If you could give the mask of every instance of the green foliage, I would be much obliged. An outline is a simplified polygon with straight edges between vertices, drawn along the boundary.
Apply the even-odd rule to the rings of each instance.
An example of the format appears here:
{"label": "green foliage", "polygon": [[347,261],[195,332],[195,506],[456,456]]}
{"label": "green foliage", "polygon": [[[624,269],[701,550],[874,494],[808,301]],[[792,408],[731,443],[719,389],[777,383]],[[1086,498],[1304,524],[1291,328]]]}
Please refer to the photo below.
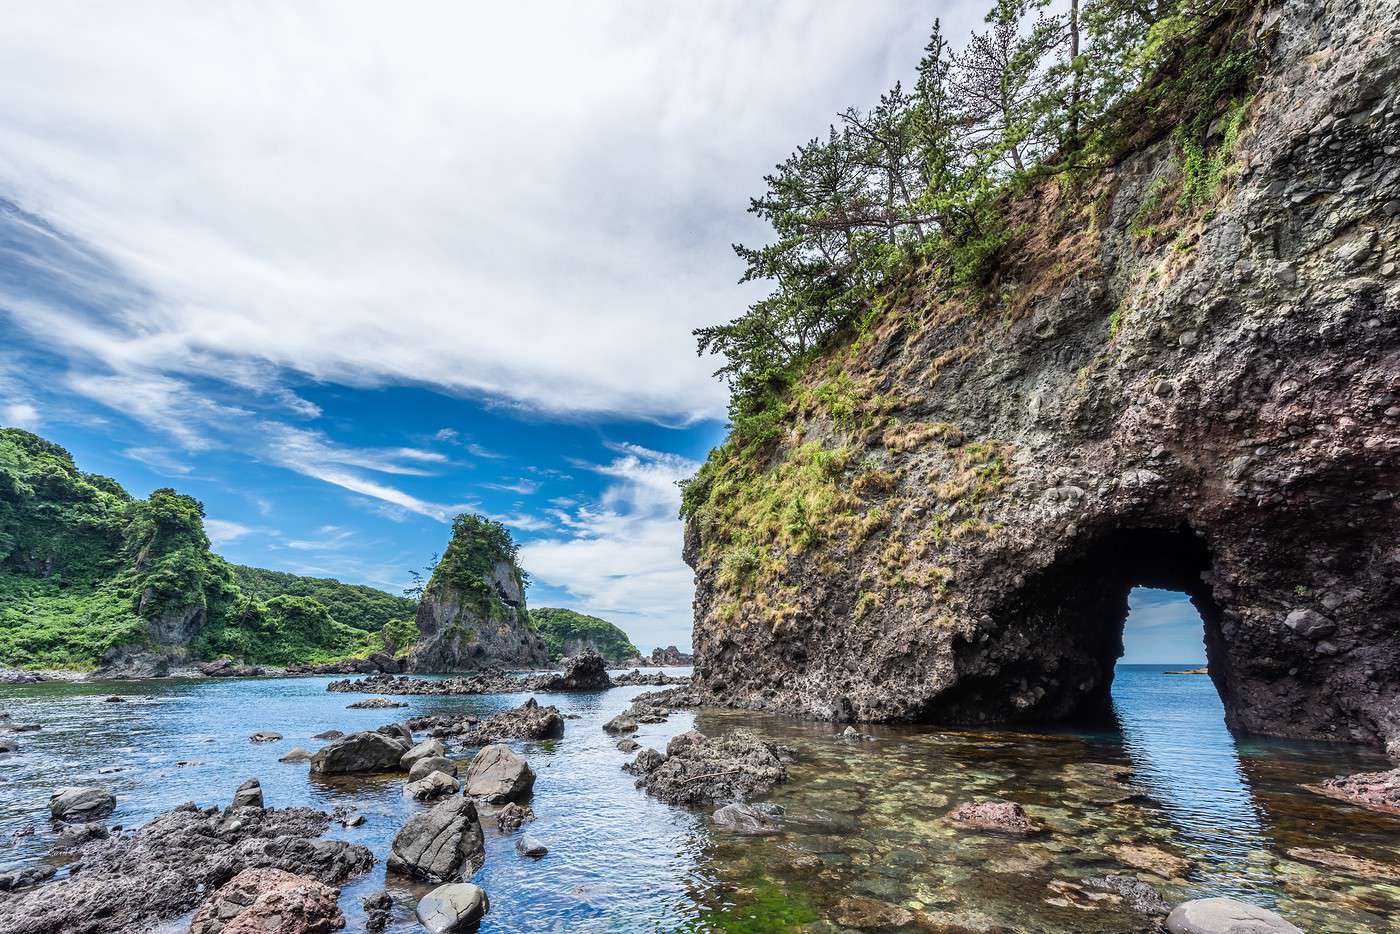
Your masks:
{"label": "green foliage", "polygon": [[513,607],[505,602],[498,591],[495,580],[498,566],[505,565],[505,572],[513,577],[522,593],[529,582],[527,574],[516,565],[517,545],[503,524],[476,514],[464,513],[454,518],[452,537],[428,584],[429,589],[441,584],[448,584],[462,595],[463,604],[484,619],[507,619],[513,616],[526,628],[531,628],[530,618],[523,606]]}
{"label": "green foliage", "polygon": [[1183,184],[1179,202],[1181,208],[1189,210],[1213,201],[1231,163],[1238,136],[1251,102],[1248,98],[1236,102],[1228,108],[1223,118],[1220,140],[1214,144],[1203,142],[1186,127],[1180,128],[1175,137],[1181,151]]}
{"label": "green foliage", "polygon": [[1150,123],[1178,122],[1186,176],[1183,204],[1194,205],[1212,196],[1226,168],[1243,109],[1234,112],[1220,145],[1208,149],[1205,133],[1218,102],[1246,83],[1255,66],[1252,49],[1206,41],[1253,0],[1170,0],[1146,5],[1127,0],[1083,0],[1052,16],[1046,0],[995,0],[984,32],[974,32],[961,53],[953,56],[937,22],[910,92],[897,83],[871,110],[848,109],[820,136],[807,141],[765,178],[766,190],[748,209],[771,227],[770,243],[734,248],[747,265],[742,282],[767,281],[772,289],[732,321],[695,330],[698,352],[724,358],[716,374],[730,386],[730,431],[741,445],[762,447],[783,432],[786,400],[811,363],[832,341],[849,332],[912,267],[922,267],[936,284],[973,293],[987,285],[1011,236],[1003,218],[1003,206],[1033,179],[1057,172],[1072,178],[1112,162]]}
{"label": "green foliage", "polygon": [[373,587],[347,584],[334,579],[306,577],[288,573],[238,565],[231,565],[236,583],[244,594],[264,601],[281,594],[312,597],[325,607],[335,621],[361,630],[376,631],[393,621],[412,616],[417,608],[414,600],[390,594]]}
{"label": "green foliage", "polygon": [[557,661],[570,652],[575,646],[590,645],[610,662],[622,662],[640,655],[639,651],[620,628],[605,620],[564,608],[538,608],[529,610],[531,620],[548,647],[551,661]]}
{"label": "green foliage", "polygon": [[[417,628],[400,618],[412,612],[413,603],[372,589],[231,565],[210,552],[199,501],[164,487],[143,500],[133,499],[112,479],[79,471],[67,450],[19,429],[0,429],[0,665],[92,668],[112,646],[149,641],[152,624],[203,610],[206,624],[190,648],[195,656],[228,655],[263,664],[328,661],[384,647],[386,631],[399,647],[410,645]],[[344,625],[337,613],[359,621],[361,628]]]}

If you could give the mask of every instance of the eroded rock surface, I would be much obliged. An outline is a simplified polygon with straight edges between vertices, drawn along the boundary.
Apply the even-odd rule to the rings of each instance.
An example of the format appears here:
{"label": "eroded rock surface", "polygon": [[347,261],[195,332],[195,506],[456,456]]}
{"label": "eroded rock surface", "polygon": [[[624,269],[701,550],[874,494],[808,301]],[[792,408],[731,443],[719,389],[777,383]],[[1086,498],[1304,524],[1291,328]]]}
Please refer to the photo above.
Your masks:
{"label": "eroded rock surface", "polygon": [[478,886],[468,883],[457,883],[440,886],[421,899],[416,908],[416,918],[430,934],[457,934],[471,929],[489,909],[489,901],[484,891]]}
{"label": "eroded rock surface", "polygon": [[[1235,731],[1377,743],[1400,755],[1400,334],[1400,178],[1394,158],[1400,147],[1400,45],[1394,0],[1331,4],[1287,0],[1247,8],[1222,28],[1262,69],[1221,189],[1207,209],[1172,213],[1183,172],[1169,124],[1071,198],[1048,182],[1007,207],[1010,237],[993,280],[1003,295],[982,306],[912,280],[860,338],[812,367],[776,440],[752,462],[715,460],[688,493],[685,557],[696,571],[694,688],[714,702],[841,721],[1029,722],[1106,715],[1131,586],[1184,590],[1204,619],[1209,672]],[[782,478],[804,483],[819,454],[831,469],[803,501],[833,504],[799,543],[780,528],[758,542],[746,490],[781,491]],[[756,566],[748,575],[722,574],[730,555]],[[1171,215],[1156,233],[1145,220],[1159,206]]]}
{"label": "eroded rock surface", "polygon": [[958,826],[976,830],[1015,835],[1030,835],[1042,832],[1044,828],[1027,814],[1022,806],[1014,802],[1004,801],[988,801],[975,803],[966,803],[956,806],[946,817],[947,821]]}
{"label": "eroded rock surface", "polygon": [[191,923],[189,934],[327,934],[345,927],[345,919],[336,903],[340,890],[312,879],[279,869],[246,869],[235,876],[206,901]]}
{"label": "eroded rock surface", "polygon": [[1400,768],[1382,772],[1360,773],[1326,780],[1315,785],[1304,785],[1308,790],[1356,805],[1387,813],[1400,815]]}
{"label": "eroded rock surface", "polygon": [[637,784],[649,793],[669,803],[693,806],[700,806],[745,800],[788,780],[788,774],[774,747],[746,731],[738,730],[721,737],[710,738],[693,731],[686,742],[679,744],[673,739],[674,754],[665,757],[653,750],[642,750],[633,764],[640,775]]}
{"label": "eroded rock surface", "polygon": [[496,804],[519,800],[529,793],[535,781],[535,774],[526,761],[505,746],[497,744],[483,747],[471,761],[464,778],[464,793],[469,796],[481,798],[489,803]]}
{"label": "eroded rock surface", "polygon": [[376,731],[368,731],[351,734],[333,741],[314,754],[311,760],[311,772],[317,774],[342,774],[393,771],[398,770],[403,756],[409,749],[409,744],[399,737]]}
{"label": "eroded rock surface", "polygon": [[573,691],[588,691],[605,690],[613,685],[606,669],[606,660],[595,651],[590,649],[564,660],[562,673],[558,675],[542,676],[533,680],[532,684],[535,690],[564,692]]}
{"label": "eroded rock surface", "polygon": [[387,862],[388,869],[423,881],[446,882],[466,877],[480,868],[485,859],[484,840],[476,808],[469,798],[453,797],[427,810],[412,816],[394,838]]}
{"label": "eroded rock surface", "polygon": [[266,809],[246,808],[232,812],[186,804],[159,815],[139,830],[84,844],[80,873],[0,898],[0,934],[128,934],[194,909],[207,894],[245,869],[279,868],[333,886],[369,870],[375,859],[365,846],[318,838],[330,825],[330,815],[307,808]]}

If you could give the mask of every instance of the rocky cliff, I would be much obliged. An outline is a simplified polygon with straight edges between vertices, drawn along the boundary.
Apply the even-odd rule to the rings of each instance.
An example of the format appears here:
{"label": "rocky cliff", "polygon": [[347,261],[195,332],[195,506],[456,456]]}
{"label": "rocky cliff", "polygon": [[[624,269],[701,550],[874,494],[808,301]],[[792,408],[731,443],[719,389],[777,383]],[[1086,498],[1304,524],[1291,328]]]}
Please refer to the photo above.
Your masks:
{"label": "rocky cliff", "polygon": [[418,640],[408,658],[407,669],[418,672],[453,672],[487,667],[538,668],[548,665],[549,655],[544,641],[535,630],[525,604],[525,576],[515,561],[515,545],[506,529],[497,522],[466,513],[454,519],[453,536],[431,578],[417,610]]}
{"label": "rocky cliff", "polygon": [[[1184,590],[1203,616],[1209,666],[1233,729],[1263,734],[1378,742],[1400,755],[1400,288],[1400,1],[1327,4],[1290,0],[1256,6],[1225,26],[1257,66],[1247,87],[1220,99],[1209,153],[1184,153],[1160,118],[1113,167],[1078,186],[1042,183],[1008,205],[1010,237],[988,297],[976,301],[910,277],[863,332],[833,348],[794,392],[780,439],[759,453],[718,449],[689,491],[685,557],[695,570],[696,689],[720,702],[838,720],[1029,721],[1105,716],[1132,585]],[[1203,157],[1219,171],[1205,205],[1185,196]]]}

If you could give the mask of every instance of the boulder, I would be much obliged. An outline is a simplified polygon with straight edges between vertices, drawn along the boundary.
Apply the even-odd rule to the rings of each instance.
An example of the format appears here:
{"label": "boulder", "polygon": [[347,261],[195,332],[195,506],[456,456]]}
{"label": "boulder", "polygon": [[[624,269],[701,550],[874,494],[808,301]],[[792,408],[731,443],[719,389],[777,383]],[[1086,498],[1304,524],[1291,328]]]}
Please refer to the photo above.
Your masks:
{"label": "boulder", "polygon": [[475,805],[468,797],[454,797],[410,818],[395,836],[387,862],[389,870],[427,882],[447,882],[467,876],[480,869],[485,860],[484,840]]}
{"label": "boulder", "polygon": [[657,750],[649,748],[645,748],[640,751],[631,762],[624,764],[623,769],[633,774],[640,775],[646,775],[656,770],[666,761],[666,756]]}
{"label": "boulder", "polygon": [[236,789],[231,804],[231,808],[250,807],[261,808],[265,805],[259,779],[251,778],[244,782]]}
{"label": "boulder", "polygon": [[548,851],[546,846],[536,838],[529,834],[523,834],[516,842],[516,850],[520,855],[533,858],[543,857]]}
{"label": "boulder", "polygon": [[489,902],[485,893],[480,887],[469,883],[455,883],[438,886],[420,900],[415,911],[417,919],[430,934],[456,934],[470,930],[489,909]]}
{"label": "boulder", "polygon": [[451,775],[441,771],[432,771],[419,779],[405,784],[405,791],[412,797],[418,800],[430,800],[456,793],[461,787],[459,781]]}
{"label": "boulder", "polygon": [[333,886],[368,870],[375,860],[367,848],[342,841],[317,839],[330,825],[329,815],[307,808],[243,809],[233,818],[219,807],[201,809],[190,803],[160,814],[134,833],[114,834],[106,840],[92,840],[83,846],[81,871],[9,896],[0,912],[0,934],[125,934],[152,929],[195,910],[210,893],[245,869],[283,869]]}
{"label": "boulder", "polygon": [[314,735],[310,738],[320,740],[332,740],[341,738],[345,735],[342,731],[331,729]]}
{"label": "boulder", "polygon": [[1015,802],[993,800],[984,802],[960,804],[947,814],[945,819],[952,824],[969,829],[1017,835],[1029,835],[1042,832],[1043,827],[1027,815],[1023,808]]}
{"label": "boulder", "polygon": [[311,760],[311,773],[316,774],[341,774],[394,771],[399,769],[399,762],[410,747],[402,739],[379,732],[359,732],[335,740],[314,754]]}
{"label": "boulder", "polygon": [[1302,930],[1288,922],[1275,912],[1228,897],[1214,897],[1185,902],[1172,909],[1166,920],[1166,928],[1169,934],[1303,934]]}
{"label": "boulder", "polygon": [[788,780],[788,773],[775,747],[745,730],[736,730],[722,737],[712,738],[694,731],[681,742],[673,741],[674,755],[664,757],[652,750],[643,750],[628,768],[641,776],[636,784],[649,793],[669,803],[693,806],[713,805],[750,799]]}
{"label": "boulder", "polygon": [[347,709],[382,709],[405,708],[408,704],[404,702],[392,700],[388,698],[378,697],[370,697],[347,705]]}
{"label": "boulder", "polygon": [[381,890],[363,898],[361,903],[366,913],[365,929],[368,934],[379,934],[387,928],[392,920],[391,910],[393,903],[393,898],[387,891]]}
{"label": "boulder", "polygon": [[908,909],[872,898],[860,896],[848,896],[837,900],[830,918],[841,926],[863,930],[876,930],[905,927],[914,923],[915,917]]}
{"label": "boulder", "polygon": [[530,806],[523,806],[513,802],[508,803],[497,811],[495,817],[498,828],[504,833],[512,833],[519,829],[525,822],[536,819]]}
{"label": "boulder", "polygon": [[613,686],[606,669],[606,660],[593,649],[587,649],[577,655],[564,660],[562,674],[533,679],[532,687],[537,690],[562,692],[569,691],[590,691],[605,690]]}
{"label": "boulder", "polygon": [[564,732],[564,720],[558,709],[552,706],[541,707],[532,696],[518,708],[495,714],[483,721],[466,735],[466,739],[474,744],[485,745],[511,739],[520,740],[542,740],[562,737]]}
{"label": "boulder", "polygon": [[55,849],[62,850],[75,848],[91,840],[108,838],[109,834],[104,824],[96,821],[64,825],[55,842]]}
{"label": "boulder", "polygon": [[484,746],[471,761],[465,777],[465,794],[474,797],[479,797],[490,803],[496,804],[518,800],[530,792],[535,780],[535,774],[526,761],[502,744]]}
{"label": "boulder", "polygon": [[1154,887],[1135,878],[1127,876],[1107,876],[1086,879],[1084,884],[1089,887],[1111,892],[1120,896],[1128,907],[1140,913],[1155,916],[1166,915],[1171,908]]}
{"label": "boulder", "polygon": [[46,680],[45,678],[35,673],[21,669],[0,668],[0,684],[14,685],[36,683]]}
{"label": "boulder", "polygon": [[675,756],[695,745],[705,742],[708,737],[696,730],[689,730],[674,737],[667,743],[666,752],[667,756]]}
{"label": "boulder", "polygon": [[641,748],[638,742],[630,738],[623,738],[616,743],[616,748],[623,753],[631,754]]}
{"label": "boulder", "polygon": [[295,747],[277,760],[283,763],[290,763],[308,761],[312,760],[313,754],[311,751],[301,747]]}
{"label": "boulder", "polygon": [[713,813],[712,818],[717,828],[729,832],[747,835],[766,835],[778,833],[780,829],[777,822],[765,811],[746,803],[731,803],[721,807]]}
{"label": "boulder", "polygon": [[447,753],[447,748],[439,739],[431,738],[419,743],[404,753],[400,760],[401,768],[411,770],[414,764],[421,759],[432,757],[445,757]]}
{"label": "boulder", "polygon": [[11,892],[34,886],[51,878],[56,874],[56,869],[51,866],[36,866],[0,873],[0,892]]}
{"label": "boulder", "polygon": [[1168,879],[1184,876],[1190,866],[1187,860],[1166,851],[1157,846],[1120,844],[1105,846],[1104,850],[1127,866],[1155,874]]}
{"label": "boulder", "polygon": [[279,741],[283,738],[281,734],[271,731],[256,731],[248,737],[250,742],[257,744]]}
{"label": "boulder", "polygon": [[417,760],[410,769],[408,777],[410,781],[416,781],[436,772],[444,773],[453,778],[457,775],[457,765],[451,760],[442,756],[431,756]]}
{"label": "boulder", "polygon": [[638,722],[630,717],[625,713],[615,716],[603,725],[604,731],[613,734],[635,733],[639,728]]}
{"label": "boulder", "polygon": [[191,922],[189,934],[327,934],[345,927],[345,918],[337,906],[339,890],[308,878],[275,868],[244,869],[217,890],[204,904]]}
{"label": "boulder", "polygon": [[382,725],[376,728],[376,732],[400,739],[404,742],[406,750],[412,747],[415,743],[411,730],[405,724],[399,723],[391,723]]}
{"label": "boulder", "polygon": [[0,735],[0,753],[10,753],[17,752],[19,748],[18,742],[11,737]]}
{"label": "boulder", "polygon": [[72,822],[86,822],[111,814],[116,805],[115,797],[103,789],[80,787],[62,787],[52,793],[49,804],[51,815],[55,821]]}

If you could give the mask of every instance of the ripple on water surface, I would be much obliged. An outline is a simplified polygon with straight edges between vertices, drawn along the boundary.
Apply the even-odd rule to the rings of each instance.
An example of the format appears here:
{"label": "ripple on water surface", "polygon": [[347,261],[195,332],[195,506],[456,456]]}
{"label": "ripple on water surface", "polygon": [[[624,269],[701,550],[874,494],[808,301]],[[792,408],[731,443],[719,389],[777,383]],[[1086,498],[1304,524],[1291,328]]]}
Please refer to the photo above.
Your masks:
{"label": "ripple on water surface", "polygon": [[[1309,931],[1381,931],[1400,910],[1400,884],[1319,868],[1286,856],[1291,847],[1334,849],[1394,867],[1400,864],[1400,821],[1307,794],[1296,785],[1339,773],[1387,766],[1381,758],[1343,747],[1234,741],[1224,729],[1209,679],[1124,667],[1115,690],[1122,732],[952,732],[921,728],[867,728],[873,739],[837,741],[833,726],[732,711],[678,712],[667,723],[643,726],[639,742],[662,749],[670,736],[694,726],[710,734],[744,726],[793,749],[792,781],[769,796],[786,809],[783,834],[742,838],[713,832],[706,816],[663,805],[637,791],[602,724],[626,707],[642,687],[549,697],[570,718],[561,741],[516,744],[538,773],[532,805],[539,818],[526,828],[550,847],[541,861],[524,860],[488,820],[486,865],[476,878],[492,899],[482,932],[838,930],[881,904],[903,907],[889,931],[958,924],[967,930],[1140,932],[1142,919],[1085,880],[1112,873],[1149,881],[1171,901],[1208,894],[1231,894],[1276,907]],[[350,806],[367,816],[364,825],[328,834],[369,846],[381,861],[368,875],[345,886],[341,902],[353,931],[362,925],[361,897],[384,886],[399,898],[393,930],[418,930],[409,908],[424,889],[385,875],[382,862],[394,832],[420,805],[404,798],[398,778],[327,782],[310,780],[306,764],[276,761],[295,746],[318,747],[313,734],[332,728],[351,731],[423,714],[490,712],[518,705],[526,695],[401,698],[411,706],[391,711],[345,709],[355,696],[325,692],[326,678],[82,685],[50,684],[0,689],[0,709],[45,729],[19,736],[23,752],[0,765],[0,838],[5,868],[44,860],[52,842],[45,803],[55,785],[93,781],[113,790],[120,802],[111,822],[133,826],[182,801],[225,804],[243,778],[259,776],[269,805]],[[1018,800],[1048,832],[1024,839],[961,831],[942,820],[956,802],[994,797]],[[277,742],[253,745],[246,737],[260,729],[282,734]],[[103,702],[113,692],[127,697],[125,704]],[[27,825],[37,834],[10,839]]]}

